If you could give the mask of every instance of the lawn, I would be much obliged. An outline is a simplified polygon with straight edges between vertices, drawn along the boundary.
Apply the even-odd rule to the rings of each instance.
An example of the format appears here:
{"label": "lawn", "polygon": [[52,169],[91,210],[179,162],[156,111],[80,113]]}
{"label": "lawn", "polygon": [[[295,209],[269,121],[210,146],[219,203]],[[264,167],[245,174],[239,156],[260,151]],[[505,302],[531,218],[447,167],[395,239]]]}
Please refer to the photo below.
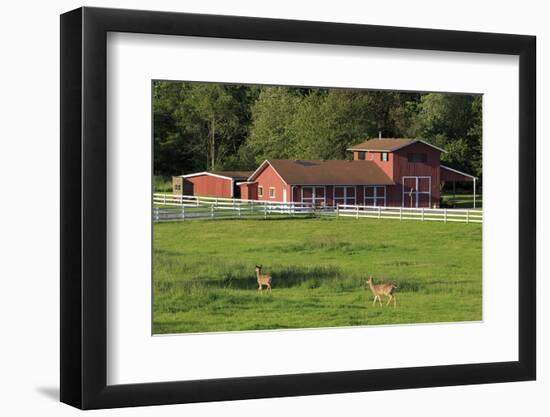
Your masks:
{"label": "lawn", "polygon": [[[454,195],[451,193],[446,193],[442,195],[442,202],[450,206],[457,208],[473,208],[473,194],[458,194]],[[482,195],[476,194],[476,209],[482,208]]]}
{"label": "lawn", "polygon": [[[329,327],[339,326],[462,321],[482,320],[482,275],[481,271],[482,229],[480,224],[454,224],[433,222],[381,220],[373,219],[296,218],[290,219],[201,220],[154,224],[154,265],[153,330],[154,334],[271,329]],[[372,305],[373,297],[365,282],[371,273],[376,282],[391,281],[396,284],[397,307]],[[254,269],[255,264],[264,264],[264,272],[273,276],[273,292],[258,293]]]}

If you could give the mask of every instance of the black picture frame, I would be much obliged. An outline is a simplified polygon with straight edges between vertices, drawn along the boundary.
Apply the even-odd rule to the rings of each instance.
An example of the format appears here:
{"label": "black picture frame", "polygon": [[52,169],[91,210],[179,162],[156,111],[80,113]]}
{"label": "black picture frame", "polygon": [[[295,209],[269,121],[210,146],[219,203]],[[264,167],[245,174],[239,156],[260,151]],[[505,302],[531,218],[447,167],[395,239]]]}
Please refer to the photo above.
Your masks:
{"label": "black picture frame", "polygon": [[[83,7],[61,15],[61,310],[61,401],[82,409],[89,409],[337,393],[533,380],[536,376],[536,134],[536,38],[531,36],[272,19]],[[107,310],[107,178],[106,41],[108,32],[121,32],[327,44],[516,55],[519,61],[519,361],[506,362],[264,376],[107,386]]]}

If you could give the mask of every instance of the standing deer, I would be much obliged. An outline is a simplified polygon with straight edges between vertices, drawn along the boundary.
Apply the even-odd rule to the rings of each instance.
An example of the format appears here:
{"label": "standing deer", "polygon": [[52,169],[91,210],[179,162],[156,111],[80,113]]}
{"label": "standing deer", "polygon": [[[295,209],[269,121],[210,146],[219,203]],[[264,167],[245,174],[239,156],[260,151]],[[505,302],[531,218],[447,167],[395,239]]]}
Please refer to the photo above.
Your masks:
{"label": "standing deer", "polygon": [[266,285],[267,289],[271,292],[271,287],[272,277],[269,275],[263,275],[261,272],[263,266],[261,265],[256,265],[255,269],[256,273],[257,280],[258,286],[258,291],[262,291],[263,285]]}
{"label": "standing deer", "polygon": [[396,284],[391,283],[373,284],[373,279],[372,275],[368,278],[367,282],[374,296],[374,300],[373,304],[374,306],[378,298],[380,305],[382,305],[381,300],[381,296],[383,295],[388,297],[388,301],[386,304],[388,306],[393,299],[394,307],[395,309],[396,305],[396,298],[393,293],[395,288],[397,288]]}

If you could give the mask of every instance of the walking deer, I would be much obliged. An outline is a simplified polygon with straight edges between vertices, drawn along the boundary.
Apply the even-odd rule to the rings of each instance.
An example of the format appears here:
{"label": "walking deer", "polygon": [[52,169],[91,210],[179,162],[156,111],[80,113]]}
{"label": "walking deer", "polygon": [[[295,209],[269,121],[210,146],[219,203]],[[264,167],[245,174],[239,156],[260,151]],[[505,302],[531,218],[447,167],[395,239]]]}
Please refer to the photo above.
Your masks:
{"label": "walking deer", "polygon": [[391,282],[389,283],[373,284],[373,279],[372,275],[368,278],[367,282],[374,296],[373,306],[376,303],[377,299],[382,306],[381,299],[382,295],[388,297],[388,301],[386,304],[388,306],[393,299],[394,309],[396,306],[396,298],[394,294],[394,289],[398,287]]}
{"label": "walking deer", "polygon": [[262,290],[264,284],[270,292],[271,291],[271,287],[272,277],[269,275],[263,275],[261,272],[263,266],[261,265],[256,265],[255,269],[256,273],[257,280],[258,286],[258,291],[262,291]]}

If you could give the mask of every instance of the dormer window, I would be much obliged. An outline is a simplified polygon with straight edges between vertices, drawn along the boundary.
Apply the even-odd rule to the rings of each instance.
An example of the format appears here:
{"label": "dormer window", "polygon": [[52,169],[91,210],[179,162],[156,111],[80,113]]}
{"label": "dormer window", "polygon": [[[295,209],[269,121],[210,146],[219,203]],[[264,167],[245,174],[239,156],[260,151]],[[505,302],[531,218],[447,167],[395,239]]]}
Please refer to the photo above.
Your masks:
{"label": "dormer window", "polygon": [[366,152],[364,151],[359,151],[358,154],[358,160],[365,160],[366,158]]}
{"label": "dormer window", "polygon": [[385,162],[388,161],[388,152],[381,152],[380,156],[380,160]]}
{"label": "dormer window", "polygon": [[427,161],[427,154],[423,153],[409,153],[407,154],[408,158],[408,162],[419,163],[426,163]]}

